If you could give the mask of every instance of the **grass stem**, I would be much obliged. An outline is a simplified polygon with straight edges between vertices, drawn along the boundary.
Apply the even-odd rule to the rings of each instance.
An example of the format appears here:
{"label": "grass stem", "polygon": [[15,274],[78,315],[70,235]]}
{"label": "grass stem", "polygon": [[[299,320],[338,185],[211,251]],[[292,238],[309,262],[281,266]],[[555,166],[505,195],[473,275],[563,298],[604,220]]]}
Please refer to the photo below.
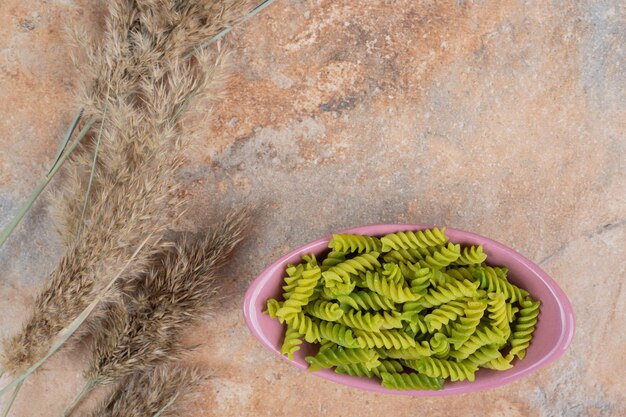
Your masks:
{"label": "grass stem", "polygon": [[18,384],[17,384],[6,405],[4,411],[3,409],[2,417],[7,417],[10,410],[14,402],[16,397],[22,386],[24,381],[22,381]]}
{"label": "grass stem", "polygon": [[[231,31],[234,27],[225,27],[218,33],[214,36],[208,40],[204,42],[195,48],[187,57],[191,56],[195,51],[203,49],[214,42],[218,40]],[[263,10],[272,4],[275,0],[264,0],[249,12],[239,23],[243,23]]]}
{"label": "grass stem", "polygon": [[94,389],[98,384],[94,381],[89,381],[82,390],[72,401],[65,409],[63,412],[62,417],[67,417],[71,414],[74,409],[86,395]]}
{"label": "grass stem", "polygon": [[88,185],[81,214],[81,218],[77,230],[77,238],[79,237],[82,229],[82,226],[85,214],[87,208],[92,185],[96,169],[97,160],[100,146],[104,123],[106,118],[107,109],[107,105],[105,103],[102,120],[101,120],[93,159]]}
{"label": "grass stem", "polygon": [[[34,203],[35,201],[64,163],[71,154],[81,142],[88,133],[96,119],[92,117],[83,128],[70,148],[57,159],[47,174],[31,194],[19,210],[17,214],[13,219],[0,234],[0,247],[4,244]],[[72,126],[68,131],[71,136],[71,131],[74,131]]]}

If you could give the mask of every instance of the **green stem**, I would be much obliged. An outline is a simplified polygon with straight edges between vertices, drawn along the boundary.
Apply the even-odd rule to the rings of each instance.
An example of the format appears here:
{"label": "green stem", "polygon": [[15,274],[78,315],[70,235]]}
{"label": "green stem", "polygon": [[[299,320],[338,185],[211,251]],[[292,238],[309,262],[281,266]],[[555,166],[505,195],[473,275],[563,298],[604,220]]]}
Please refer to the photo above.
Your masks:
{"label": "green stem", "polygon": [[83,128],[70,148],[57,160],[48,173],[31,194],[27,200],[22,206],[15,217],[3,231],[0,235],[0,247],[3,245],[29,210],[35,201],[61,167],[71,154],[81,142],[87,134],[96,120],[95,118],[91,118]]}
{"label": "green stem", "polygon": [[103,112],[103,116],[100,124],[92,165],[87,189],[81,215],[81,219],[78,225],[77,232],[77,238],[80,236],[82,225],[87,207],[92,185],[96,169],[96,166],[103,129],[104,123],[106,117],[108,100],[104,108]]}
{"label": "green stem", "polygon": [[2,417],[7,417],[16,397],[22,386],[24,381],[21,381],[15,388],[3,412]]}
{"label": "green stem", "polygon": [[23,381],[36,370],[50,357],[61,348],[64,343],[71,337],[92,312],[101,300],[103,300],[112,286],[134,260],[137,255],[148,241],[152,238],[153,233],[150,234],[138,247],[121,270],[111,280],[101,291],[98,295],[80,314],[69,326],[60,331],[57,335],[57,341],[51,347],[45,356],[35,363],[23,373],[10,382],[9,384],[0,390],[0,396],[4,395],[8,391]]}
{"label": "green stem", "polygon": [[92,380],[87,383],[83,389],[72,401],[65,409],[63,412],[62,417],[67,417],[71,414],[74,409],[86,395],[90,392],[99,384]]}
{"label": "green stem", "polygon": [[57,163],[70,140],[73,133],[78,124],[79,121],[83,113],[83,109],[81,109],[74,119],[72,123],[66,133],[63,141],[61,146],[57,152],[50,169],[48,174]]}
{"label": "green stem", "polygon": [[[195,51],[200,50],[206,47],[221,38],[228,33],[234,28],[232,27],[226,27],[217,34],[197,47],[190,53],[186,57],[192,56]],[[272,4],[275,0],[264,0],[249,12],[239,23],[243,23],[263,10]]]}

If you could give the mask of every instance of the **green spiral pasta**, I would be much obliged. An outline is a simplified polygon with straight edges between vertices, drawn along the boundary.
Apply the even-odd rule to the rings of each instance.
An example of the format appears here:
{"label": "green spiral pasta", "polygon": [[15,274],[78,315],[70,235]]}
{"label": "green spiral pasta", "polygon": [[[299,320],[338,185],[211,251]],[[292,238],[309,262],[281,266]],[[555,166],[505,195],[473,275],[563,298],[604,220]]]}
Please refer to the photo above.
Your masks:
{"label": "green spiral pasta", "polygon": [[386,262],[391,263],[418,263],[423,257],[422,253],[416,249],[402,249],[398,250],[393,250],[384,254],[382,259]]}
{"label": "green spiral pasta", "polygon": [[400,232],[388,234],[380,239],[382,244],[382,252],[388,252],[392,250],[415,248],[422,248],[432,246],[442,245],[446,243],[448,239],[444,232],[445,232],[445,227],[440,229],[436,228],[428,230]]}
{"label": "green spiral pasta", "polygon": [[451,357],[457,360],[463,360],[483,346],[493,344],[501,347],[506,342],[504,335],[496,328],[485,326],[479,326],[466,342],[457,349],[449,354]]}
{"label": "green spiral pasta", "polygon": [[[328,287],[327,287],[323,284],[323,280],[319,280],[322,282],[320,294],[320,298],[324,300],[333,302],[334,301],[341,295],[337,294],[334,290]],[[319,287],[319,283],[318,285],[314,291],[315,293]]]}
{"label": "green spiral pasta", "polygon": [[459,257],[461,252],[460,245],[449,243],[447,246],[440,246],[429,248],[427,249],[428,254],[423,259],[419,260],[419,264],[423,267],[427,267],[431,268],[440,269],[445,267],[456,261]]}
{"label": "green spiral pasta", "polygon": [[320,335],[322,339],[325,339],[344,347],[349,348],[356,348],[360,346],[360,342],[355,338],[351,329],[339,323],[323,321],[318,326]]}
{"label": "green spiral pasta", "polygon": [[402,303],[419,299],[420,296],[411,292],[409,288],[394,284],[381,277],[378,273],[374,273],[367,271],[364,277],[367,287],[378,294],[386,297],[397,303]]}
{"label": "green spiral pasta", "polygon": [[434,356],[438,358],[445,358],[449,355],[450,351],[450,344],[446,335],[442,333],[435,333],[429,342],[432,351]]}
{"label": "green spiral pasta", "polygon": [[[508,268],[504,267],[491,267],[496,274],[502,279],[507,280]],[[482,265],[484,267],[488,265]]]}
{"label": "green spiral pasta", "polygon": [[440,269],[433,268],[432,273],[430,279],[430,284],[432,287],[436,287],[447,284],[453,284],[458,281],[450,277],[446,274]]}
{"label": "green spiral pasta", "polygon": [[362,291],[355,291],[347,295],[338,296],[337,299],[341,304],[344,304],[356,310],[371,310],[376,311],[385,310],[389,311],[395,309],[395,303],[390,299],[374,292]]}
{"label": "green spiral pasta", "polygon": [[467,308],[464,317],[461,317],[458,322],[454,323],[451,330],[450,343],[454,344],[454,349],[458,350],[472,335],[476,330],[487,307],[487,300],[473,300],[467,302]]}
{"label": "green spiral pasta", "polygon": [[451,321],[455,321],[460,316],[464,315],[468,307],[467,301],[458,300],[454,300],[440,306],[424,317],[427,325],[436,330],[440,330],[443,325],[447,324]]}
{"label": "green spiral pasta", "polygon": [[320,268],[316,266],[308,270],[303,271],[301,278],[297,280],[296,285],[290,297],[287,299],[276,313],[279,318],[285,319],[290,315],[299,313],[305,305],[307,305],[314,291],[316,285],[321,276]]}
{"label": "green spiral pasta", "polygon": [[304,358],[310,365],[309,370],[314,371],[335,366],[358,363],[364,364],[369,370],[381,364],[378,360],[378,355],[376,351],[369,349],[363,349],[359,348],[351,349],[340,348],[334,349],[331,348],[319,353],[315,356],[308,356]]}
{"label": "green spiral pasta", "polygon": [[443,273],[446,277],[460,281],[466,280],[473,281],[477,280],[474,274],[475,267],[471,266],[469,267],[461,267],[447,268]]}
{"label": "green spiral pasta", "polygon": [[507,311],[507,304],[504,295],[501,293],[489,293],[488,296],[489,300],[487,309],[489,313],[488,316],[492,326],[498,329],[502,333],[504,338],[507,339],[511,333]]}
{"label": "green spiral pasta", "polygon": [[322,272],[327,270],[332,267],[345,261],[347,252],[335,251],[331,251],[327,256],[322,262],[321,269]]}
{"label": "green spiral pasta", "polygon": [[302,277],[302,273],[304,270],[304,265],[300,264],[296,266],[291,266],[287,268],[286,273],[287,271],[288,276],[283,279],[285,284],[282,288],[284,292],[284,298],[287,299],[291,296],[297,285],[297,281]]}
{"label": "green spiral pasta", "polygon": [[401,359],[410,360],[416,360],[426,356],[432,356],[434,352],[431,349],[429,342],[425,341],[420,342],[416,342],[415,346],[402,349],[393,348],[386,351],[389,358]]}
{"label": "green spiral pasta", "polygon": [[403,327],[402,318],[402,314],[397,311],[387,312],[389,311],[384,311],[378,314],[382,317],[382,323],[380,329],[388,330],[391,329],[400,329]]}
{"label": "green spiral pasta", "polygon": [[505,358],[499,353],[498,357],[486,363],[482,364],[482,367],[495,370],[504,371],[512,368],[513,366],[511,363],[513,356],[509,354]]}
{"label": "green spiral pasta", "polygon": [[423,268],[417,263],[405,262],[401,262],[397,263],[404,278],[406,282],[411,282],[416,279],[423,279],[424,276],[429,276],[431,272],[431,268]]}
{"label": "green spiral pasta", "polygon": [[405,322],[407,323],[404,323],[402,328],[401,330],[411,337],[415,339],[416,339],[419,333],[419,330],[415,324],[409,322]]}
{"label": "green spiral pasta", "polygon": [[414,314],[418,314],[422,312],[426,309],[421,303],[418,298],[418,301],[411,301],[401,304],[402,309],[403,313],[407,313],[408,316],[407,316],[406,320],[410,320],[411,318]]}
{"label": "green spiral pasta", "polygon": [[511,348],[509,355],[516,356],[520,359],[524,358],[537,322],[539,311],[540,302],[528,299],[520,302],[521,308],[519,315],[513,326],[513,332],[509,341]]}
{"label": "green spiral pasta", "polygon": [[319,266],[317,260],[316,256],[313,254],[306,254],[302,256],[302,259],[305,263],[305,269],[312,269]]}
{"label": "green spiral pasta", "polygon": [[383,360],[385,359],[389,359],[387,353],[386,354],[386,349],[382,348],[374,348],[379,355],[379,359]]}
{"label": "green spiral pasta", "polygon": [[335,348],[339,348],[337,347],[341,346],[329,340],[326,340],[322,339],[322,340],[320,343],[320,347],[318,353],[328,349]]}
{"label": "green spiral pasta", "polygon": [[323,320],[330,321],[337,321],[343,316],[344,312],[338,304],[327,301],[321,300],[316,300],[313,304],[309,304],[305,309],[306,313]]}
{"label": "green spiral pasta", "polygon": [[358,363],[337,366],[335,372],[339,374],[346,374],[359,377],[380,377],[382,372],[387,372],[394,373],[401,372],[403,368],[400,362],[395,360],[379,360],[380,365],[369,369],[362,364]]}
{"label": "green spiral pasta", "polygon": [[430,289],[427,294],[420,299],[420,303],[423,307],[428,308],[438,306],[463,297],[472,297],[477,294],[478,282],[471,282],[467,280],[461,281],[463,282],[458,281],[454,283],[445,284],[435,288]]}
{"label": "green spiral pasta", "polygon": [[441,329],[438,330],[438,332],[444,334],[448,339],[451,337],[452,323],[452,322],[442,326]]}
{"label": "green spiral pasta", "polygon": [[293,360],[293,354],[300,349],[300,345],[302,344],[302,340],[300,338],[300,334],[297,329],[290,326],[288,326],[280,352],[284,355],[287,355],[290,360]]}
{"label": "green spiral pasta", "polygon": [[390,389],[441,389],[444,379],[455,381],[473,381],[478,367],[496,370],[510,370],[515,360],[523,360],[530,345],[538,319],[540,303],[531,299],[528,293],[507,280],[508,268],[488,265],[487,255],[481,246],[463,246],[448,241],[443,228],[423,231],[393,233],[382,238],[345,234],[334,235],[328,246],[332,249],[326,256],[304,255],[300,263],[286,266],[282,287],[282,297],[268,299],[264,313],[286,325],[280,352],[291,360],[302,347],[303,341],[320,346],[317,354],[305,358],[311,371],[334,367],[336,373],[382,380],[382,385]]}
{"label": "green spiral pasta", "polygon": [[406,321],[411,331],[416,337],[419,334],[432,333],[435,331],[431,327],[426,324],[424,317],[419,314],[419,311],[415,311],[407,310],[402,313],[401,320]]}
{"label": "green spiral pasta", "polygon": [[344,283],[349,279],[351,275],[358,275],[359,272],[364,272],[369,271],[381,266],[380,262],[376,259],[380,253],[374,252],[363,254],[351,259],[348,259],[343,262],[331,267],[322,273],[327,287],[332,287],[338,283]]}
{"label": "green spiral pasta", "polygon": [[330,294],[331,298],[335,298],[342,295],[348,295],[353,291],[356,286],[356,282],[355,277],[349,276],[345,278],[345,281],[333,283],[329,286],[325,286],[325,294]]}
{"label": "green spiral pasta", "polygon": [[276,314],[282,305],[282,303],[281,303],[275,299],[268,299],[266,305],[267,309],[263,312],[268,315],[272,318],[276,318],[277,316]]}
{"label": "green spiral pasta", "polygon": [[374,348],[384,348],[389,349],[393,348],[398,349],[406,349],[410,347],[414,347],[416,345],[416,341],[409,335],[400,330],[392,329],[390,330],[381,330],[378,332],[369,332],[356,330],[357,339],[361,347]]}
{"label": "green spiral pasta", "polygon": [[443,386],[443,379],[440,377],[433,378],[428,376],[415,373],[405,373],[407,374],[383,372],[381,374],[383,386],[390,389],[403,390],[419,390],[423,389],[434,390],[440,390]]}
{"label": "green spiral pasta", "polygon": [[416,324],[418,329],[419,329],[421,334],[434,334],[437,330],[430,326],[428,324],[425,319],[425,316],[421,315],[417,315],[417,316],[413,318],[410,322]]}
{"label": "green spiral pasta", "polygon": [[414,369],[423,374],[430,377],[435,377],[450,378],[451,381],[461,381],[465,380],[474,381],[477,368],[476,364],[466,361],[457,362],[429,357],[423,357],[417,361],[404,360],[404,364],[409,367]]}
{"label": "green spiral pasta", "polygon": [[382,277],[391,283],[396,285],[405,286],[405,280],[399,266],[397,264],[385,263],[381,272]]}
{"label": "green spiral pasta", "polygon": [[389,252],[382,258],[388,263],[394,262],[418,264],[421,268],[431,268],[440,269],[446,267],[456,261],[459,257],[461,253],[460,245],[449,243],[446,245],[412,249],[402,249]]}
{"label": "green spiral pasta", "polygon": [[[324,283],[322,279],[320,279],[316,284],[316,285],[313,291],[313,295],[310,297],[309,302],[310,303],[321,299],[325,299],[324,294],[324,287],[325,289]],[[321,266],[320,269],[321,271]]]}
{"label": "green spiral pasta", "polygon": [[458,259],[453,264],[460,265],[478,265],[484,262],[487,258],[487,254],[484,253],[482,245],[477,246],[465,247],[462,251]]}
{"label": "green spiral pasta", "polygon": [[382,245],[380,240],[377,238],[363,235],[345,234],[334,234],[328,245],[328,247],[335,251],[352,252],[362,253],[365,252],[381,252]]}
{"label": "green spiral pasta", "polygon": [[508,322],[511,323],[515,320],[516,315],[519,311],[518,307],[513,305],[510,303],[506,303],[506,310],[507,314]]}
{"label": "green spiral pasta", "polygon": [[528,292],[510,283],[504,278],[499,275],[496,269],[488,266],[478,268],[474,271],[475,277],[477,277],[480,282],[480,288],[488,291],[489,292],[498,292],[503,294],[508,301],[513,302],[518,302],[524,299],[528,296]]}
{"label": "green spiral pasta", "polygon": [[353,329],[363,330],[371,332],[379,332],[383,323],[383,317],[380,315],[370,313],[357,310],[349,310],[338,320],[343,324]]}
{"label": "green spiral pasta", "polygon": [[483,366],[487,363],[502,357],[496,345],[488,345],[482,347],[470,355],[466,360],[478,366]]}
{"label": "green spiral pasta", "polygon": [[422,268],[419,264],[403,263],[399,263],[400,269],[406,281],[410,283],[411,291],[417,294],[425,294],[431,283],[431,279],[434,272],[431,268]]}
{"label": "green spiral pasta", "polygon": [[316,342],[321,340],[320,328],[317,322],[313,321],[314,320],[307,316],[302,312],[292,315],[288,316],[287,320],[288,327],[290,327],[297,330],[298,333],[303,336],[307,342],[312,343]]}

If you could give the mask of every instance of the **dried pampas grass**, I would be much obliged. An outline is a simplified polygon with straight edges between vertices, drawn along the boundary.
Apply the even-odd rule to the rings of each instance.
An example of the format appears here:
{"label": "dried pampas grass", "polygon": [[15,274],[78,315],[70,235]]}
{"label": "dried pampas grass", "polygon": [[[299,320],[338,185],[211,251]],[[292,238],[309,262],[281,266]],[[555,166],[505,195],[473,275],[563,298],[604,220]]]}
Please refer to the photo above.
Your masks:
{"label": "dried pampas grass", "polygon": [[181,337],[191,324],[195,323],[210,314],[213,307],[218,286],[216,280],[218,270],[242,238],[247,221],[247,211],[240,211],[228,217],[214,233],[196,241],[186,235],[181,242],[165,252],[163,257],[135,287],[126,291],[123,302],[113,305],[106,317],[96,323],[92,331],[93,339],[92,357],[86,377],[98,384],[106,384],[135,371],[147,368],[166,360],[177,359],[185,349],[181,342]]}
{"label": "dried pampas grass", "polygon": [[212,233],[206,237],[194,240],[185,235],[181,242],[164,252],[162,257],[144,278],[127,287],[119,301],[109,306],[104,317],[93,324],[92,358],[85,374],[88,381],[84,389],[65,411],[67,416],[84,395],[97,386],[111,383],[136,372],[140,372],[177,358],[189,350],[180,339],[190,326],[208,315],[214,305],[218,286],[216,282],[217,272],[242,238],[248,221],[248,211],[242,210],[232,214]]}
{"label": "dried pampas grass", "polygon": [[[89,80],[83,94],[86,119],[97,120],[96,126],[102,135],[87,137],[81,152],[75,153],[65,166],[63,188],[54,196],[60,231],[67,249],[64,257],[50,275],[21,331],[5,342],[1,364],[6,372],[16,376],[41,358],[50,348],[53,337],[72,322],[101,291],[107,281],[128,262],[140,241],[150,234],[154,236],[127,269],[121,280],[130,282],[148,274],[155,259],[166,249],[160,239],[162,233],[170,224],[182,202],[176,197],[175,173],[183,160],[182,152],[192,135],[182,119],[192,102],[202,96],[214,94],[222,79],[223,56],[199,51],[196,47],[222,29],[241,20],[252,1],[111,0],[104,40],[97,45],[82,43],[88,60],[79,67]],[[89,200],[85,203],[85,194],[89,187]],[[94,156],[98,142],[98,154]]]}
{"label": "dried pampas grass", "polygon": [[185,404],[181,400],[188,398],[206,378],[206,374],[196,367],[187,368],[180,366],[164,365],[135,373],[122,380],[118,388],[92,413],[90,417],[174,417],[182,414]]}

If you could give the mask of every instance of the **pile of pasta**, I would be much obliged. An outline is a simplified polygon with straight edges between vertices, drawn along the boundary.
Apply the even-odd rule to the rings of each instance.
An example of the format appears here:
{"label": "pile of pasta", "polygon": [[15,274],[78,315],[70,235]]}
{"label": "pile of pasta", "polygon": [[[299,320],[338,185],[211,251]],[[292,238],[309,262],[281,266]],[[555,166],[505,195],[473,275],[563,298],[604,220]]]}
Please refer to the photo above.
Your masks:
{"label": "pile of pasta", "polygon": [[463,246],[449,242],[444,228],[393,233],[380,238],[362,235],[336,234],[329,243],[330,253],[320,261],[313,255],[305,255],[299,265],[288,265],[284,279],[283,300],[269,299],[265,313],[287,325],[281,353],[291,358],[304,342],[319,344],[319,353],[305,358],[311,371],[333,367],[336,373],[381,379],[383,386],[392,389],[441,389],[446,378],[452,381],[474,380],[476,371],[481,367],[497,370],[506,370],[512,367],[514,358],[523,359],[536,326],[540,302],[532,299],[527,291],[507,281],[507,268],[487,265],[487,255],[481,246]]}

